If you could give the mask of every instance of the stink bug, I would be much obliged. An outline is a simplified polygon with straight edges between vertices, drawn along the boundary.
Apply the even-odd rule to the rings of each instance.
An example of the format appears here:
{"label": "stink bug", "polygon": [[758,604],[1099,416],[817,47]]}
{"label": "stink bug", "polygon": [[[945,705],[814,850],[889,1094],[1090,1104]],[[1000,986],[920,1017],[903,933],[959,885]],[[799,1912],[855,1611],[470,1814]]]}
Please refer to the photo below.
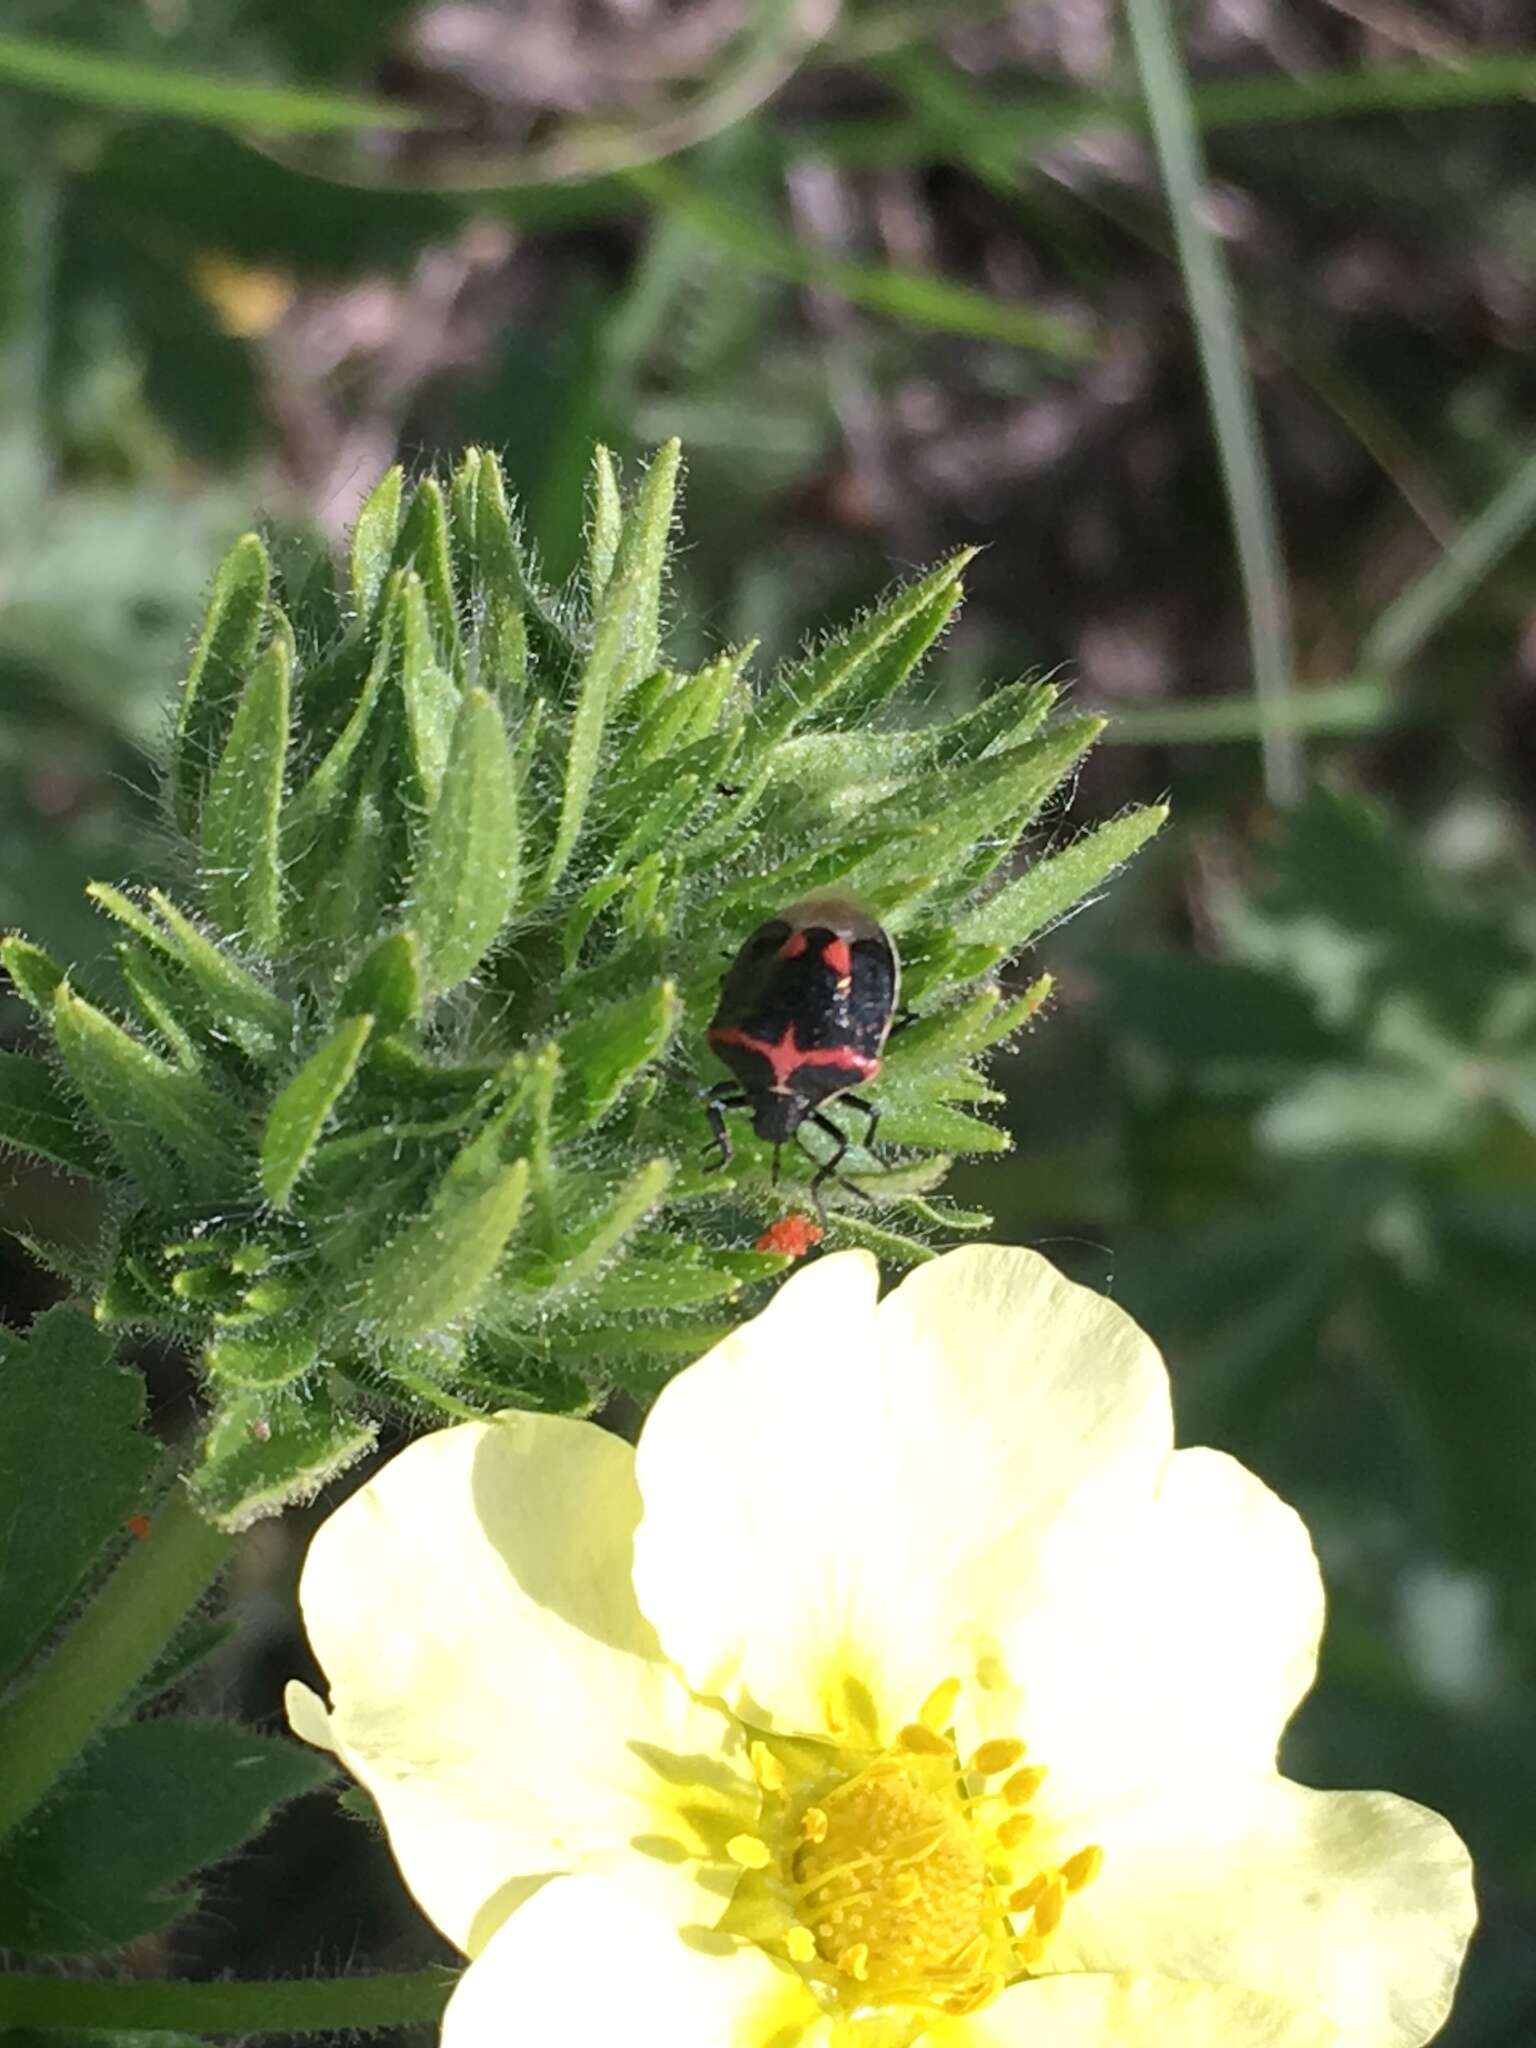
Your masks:
{"label": "stink bug", "polygon": [[729,1161],[732,1147],[723,1112],[728,1108],[748,1108],[756,1135],[773,1144],[775,1183],[781,1146],[808,1121],[830,1136],[838,1148],[811,1179],[814,1197],[848,1151],[850,1139],[823,1113],[821,1105],[840,1095],[868,1118],[865,1144],[871,1142],[880,1112],[849,1090],[876,1077],[896,1010],[900,965],[891,939],[871,915],[849,899],[826,895],[795,903],[753,931],[724,975],[717,1009],[706,1034],[708,1045],[736,1078],[709,1091],[708,1114],[721,1167]]}

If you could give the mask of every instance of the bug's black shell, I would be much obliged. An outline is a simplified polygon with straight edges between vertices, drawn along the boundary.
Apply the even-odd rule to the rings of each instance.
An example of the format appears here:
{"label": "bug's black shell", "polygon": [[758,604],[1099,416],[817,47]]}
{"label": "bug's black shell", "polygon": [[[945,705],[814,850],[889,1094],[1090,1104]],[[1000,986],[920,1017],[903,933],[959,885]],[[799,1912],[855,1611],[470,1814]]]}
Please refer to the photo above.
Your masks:
{"label": "bug's black shell", "polygon": [[[823,924],[791,920],[793,913],[764,923],[748,938],[723,978],[718,1005],[707,1035],[714,1051],[752,1097],[787,1087],[807,1108],[870,1079],[877,1069],[896,1005],[899,970],[894,948],[885,933],[862,913],[857,918],[856,935],[850,936],[851,917]],[[846,1064],[822,1060],[797,1064],[777,1076],[771,1061],[748,1045],[719,1042],[716,1033],[733,1030],[769,1045],[782,1045],[791,1030],[801,1052],[847,1052]],[[840,937],[849,946],[850,972],[842,976],[822,958],[825,944]],[[791,960],[780,957],[781,948],[797,929],[805,934],[807,948]]]}

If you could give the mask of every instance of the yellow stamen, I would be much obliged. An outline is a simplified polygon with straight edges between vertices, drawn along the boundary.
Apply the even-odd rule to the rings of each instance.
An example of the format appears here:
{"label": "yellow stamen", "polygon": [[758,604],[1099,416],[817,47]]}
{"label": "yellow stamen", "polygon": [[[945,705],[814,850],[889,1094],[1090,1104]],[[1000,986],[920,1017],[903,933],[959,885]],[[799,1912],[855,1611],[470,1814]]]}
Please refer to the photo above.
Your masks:
{"label": "yellow stamen", "polygon": [[1035,1904],[1033,1914],[1033,1931],[1042,1936],[1051,1934],[1060,1923],[1064,1911],[1067,1894],[1067,1885],[1058,1877],[1052,1877],[1047,1883]]}
{"label": "yellow stamen", "polygon": [[1031,1933],[1018,1939],[1014,1945],[1016,1955],[1025,1968],[1031,1967],[1040,1961],[1045,1953],[1048,1944],[1045,1937]]}
{"label": "yellow stamen", "polygon": [[949,1959],[949,1968],[965,1976],[970,1976],[985,1961],[988,1951],[988,1943],[985,1935],[977,1934]]}
{"label": "yellow stamen", "polygon": [[726,1854],[743,1869],[760,1870],[766,1868],[773,1861],[770,1849],[758,1838],[748,1834],[737,1834],[726,1843]]}
{"label": "yellow stamen", "polygon": [[823,1807],[809,1806],[803,1813],[800,1820],[800,1834],[802,1841],[814,1845],[825,1841],[829,1826],[829,1816]]}
{"label": "yellow stamen", "polygon": [[961,1680],[951,1677],[938,1684],[924,1700],[916,1718],[927,1727],[941,1733],[948,1725],[961,1689]]}
{"label": "yellow stamen", "polygon": [[851,1944],[836,1957],[837,1967],[847,1975],[862,1983],[868,1979],[869,1947],[865,1942]]}
{"label": "yellow stamen", "polygon": [[1006,1849],[1016,1848],[1036,1827],[1036,1817],[1028,1813],[1016,1813],[1008,1816],[997,1828],[996,1834],[999,1844]]}
{"label": "yellow stamen", "polygon": [[1001,1795],[1010,1806],[1024,1806],[1030,1802],[1043,1784],[1048,1773],[1044,1766],[1035,1765],[1027,1767],[1017,1772],[1004,1783]]}
{"label": "yellow stamen", "polygon": [[980,2009],[990,2002],[1003,1987],[1001,1979],[994,1975],[988,1974],[977,1979],[975,1985],[967,1991],[957,1993],[945,2001],[945,2010],[955,2017],[964,2017]]}
{"label": "yellow stamen", "polygon": [[793,1962],[804,1964],[813,1961],[817,1953],[815,1938],[810,1929],[802,1925],[794,1925],[788,1931],[785,1938],[788,1955]]}
{"label": "yellow stamen", "polygon": [[754,1741],[749,1747],[749,1760],[755,1777],[759,1785],[764,1791],[774,1794],[781,1793],[787,1784],[787,1774],[784,1764],[760,1741]]}
{"label": "yellow stamen", "polygon": [[1026,1745],[1015,1737],[985,1741],[974,1751],[968,1767],[984,1776],[991,1776],[1008,1770],[1024,1756]]}
{"label": "yellow stamen", "polygon": [[1011,1894],[1008,1901],[1009,1912],[1021,1914],[1029,1910],[1044,1890],[1048,1881],[1045,1873],[1038,1873]]}
{"label": "yellow stamen", "polygon": [[1077,1851],[1061,1865],[1059,1874],[1070,1892],[1078,1892],[1087,1886],[1098,1874],[1103,1865],[1104,1853],[1101,1846],[1094,1844]]}
{"label": "yellow stamen", "polygon": [[945,1737],[920,1722],[908,1724],[899,1730],[896,1739],[896,1747],[905,1753],[911,1754],[947,1757],[952,1754],[952,1746]]}

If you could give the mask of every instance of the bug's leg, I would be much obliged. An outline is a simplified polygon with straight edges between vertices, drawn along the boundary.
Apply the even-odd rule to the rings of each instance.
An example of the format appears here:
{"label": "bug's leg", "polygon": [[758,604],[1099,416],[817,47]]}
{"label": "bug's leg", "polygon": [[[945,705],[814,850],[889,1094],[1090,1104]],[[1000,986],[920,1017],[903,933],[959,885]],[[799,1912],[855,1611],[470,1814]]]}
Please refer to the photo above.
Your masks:
{"label": "bug's leg", "polygon": [[868,1202],[873,1200],[864,1190],[844,1180],[838,1175],[837,1170],[850,1147],[850,1141],[845,1133],[821,1111],[812,1111],[806,1120],[834,1139],[837,1148],[829,1159],[819,1165],[809,1184],[809,1192],[821,1217],[826,1218],[821,1191],[828,1179],[835,1178],[860,1200]]}
{"label": "bug's leg", "polygon": [[919,1020],[920,1012],[904,1006],[895,1015],[887,1033],[887,1039],[894,1037]]}
{"label": "bug's leg", "polygon": [[779,1184],[782,1143],[775,1143],[773,1149],[771,1175],[771,1186],[776,1189]]}
{"label": "bug's leg", "polygon": [[714,1152],[718,1155],[706,1170],[723,1170],[733,1157],[733,1148],[724,1113],[727,1108],[739,1108],[746,1105],[745,1092],[724,1084],[708,1091],[703,1099],[712,1136],[703,1149],[705,1155]]}
{"label": "bug's leg", "polygon": [[872,1148],[876,1129],[882,1113],[880,1107],[852,1093],[841,1096],[841,1101],[864,1115],[868,1120],[862,1141],[863,1147],[867,1150]]}

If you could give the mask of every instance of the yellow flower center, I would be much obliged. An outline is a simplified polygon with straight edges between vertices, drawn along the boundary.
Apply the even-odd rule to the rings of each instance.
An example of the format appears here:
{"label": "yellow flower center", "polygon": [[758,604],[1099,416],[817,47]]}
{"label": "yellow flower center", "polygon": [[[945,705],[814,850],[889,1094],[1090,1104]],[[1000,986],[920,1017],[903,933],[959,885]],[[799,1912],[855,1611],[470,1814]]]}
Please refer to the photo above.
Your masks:
{"label": "yellow flower center", "polygon": [[882,1758],[836,1788],[801,1816],[805,1839],[789,1860],[802,1923],[810,1932],[818,1955],[873,1998],[937,1989],[971,1976],[988,1957],[1000,1927],[982,1843],[962,1808],[923,1778],[922,1759]]}
{"label": "yellow flower center", "polygon": [[766,1740],[753,1744],[753,1760],[764,1797],[761,1833],[733,1838],[728,1851],[746,1875],[729,1919],[799,1968],[830,2002],[846,2010],[907,2006],[958,2015],[976,2011],[1039,1963],[1073,1893],[1091,1881],[1103,1860],[1098,1847],[1085,1847],[1056,1863],[1035,1850],[1036,1817],[1030,1810],[1047,1772],[1024,1762],[1025,1745],[1012,1737],[985,1742],[962,1763],[947,1724],[959,1687],[947,1680],[889,1746],[874,1753],[814,1742]]}

